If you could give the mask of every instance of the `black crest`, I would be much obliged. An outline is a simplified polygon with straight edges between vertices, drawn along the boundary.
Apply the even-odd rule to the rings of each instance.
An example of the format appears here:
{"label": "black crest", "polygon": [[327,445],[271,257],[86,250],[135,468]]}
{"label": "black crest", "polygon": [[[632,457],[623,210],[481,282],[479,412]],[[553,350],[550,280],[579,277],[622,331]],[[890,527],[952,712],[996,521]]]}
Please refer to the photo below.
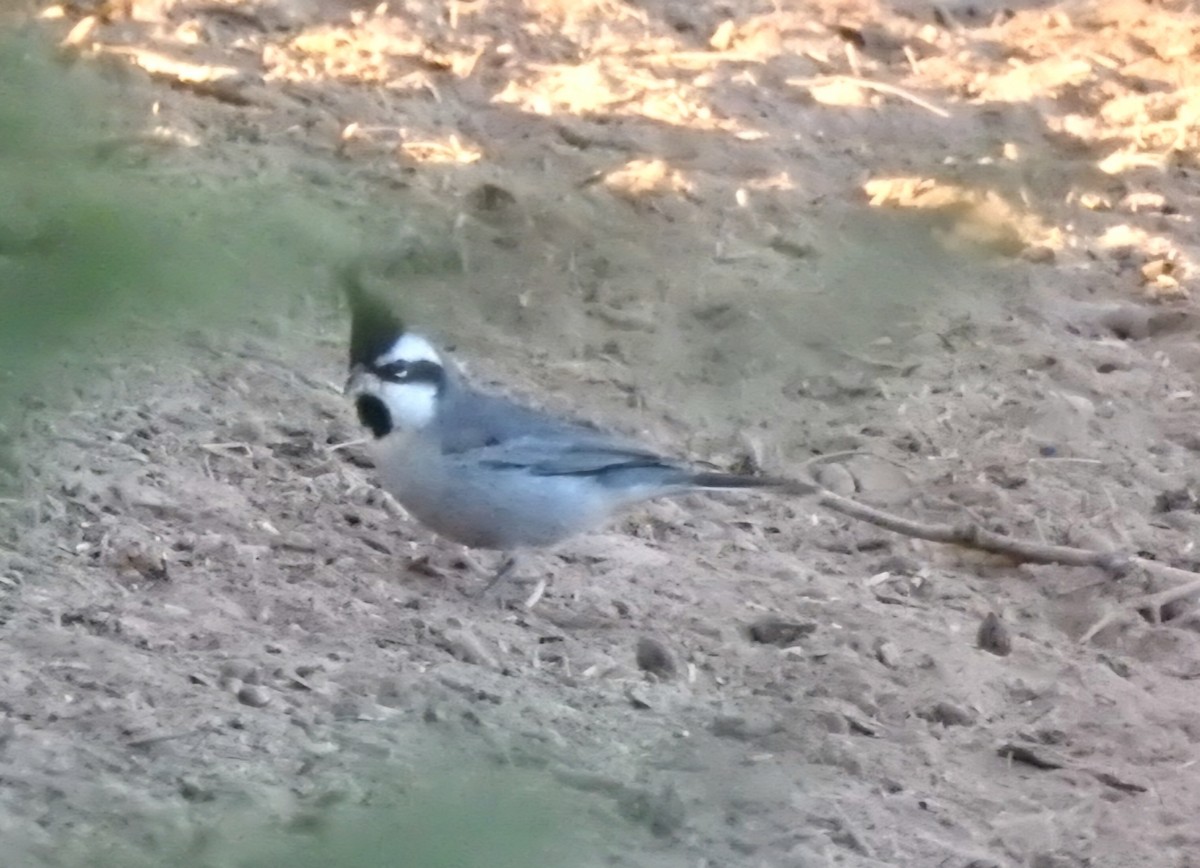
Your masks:
{"label": "black crest", "polygon": [[359,268],[352,265],[341,270],[340,278],[345,290],[351,311],[351,329],[349,363],[351,367],[358,364],[371,365],[381,355],[391,348],[405,330],[403,322],[398,315],[379,299],[371,295],[363,285]]}

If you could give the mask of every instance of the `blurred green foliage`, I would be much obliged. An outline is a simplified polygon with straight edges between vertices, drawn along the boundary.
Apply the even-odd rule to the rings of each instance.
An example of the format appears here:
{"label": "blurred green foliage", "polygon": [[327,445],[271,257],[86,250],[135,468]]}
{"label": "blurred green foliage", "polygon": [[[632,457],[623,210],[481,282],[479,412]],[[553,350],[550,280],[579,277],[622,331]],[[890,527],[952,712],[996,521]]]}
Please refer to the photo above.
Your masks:
{"label": "blurred green foliage", "polygon": [[[0,30],[0,423],[16,398],[43,383],[70,388],[64,377],[89,377],[88,354],[102,352],[110,358],[142,344],[169,354],[182,329],[200,325],[234,327],[255,316],[287,313],[292,301],[307,291],[334,291],[328,267],[357,249],[352,214],[321,200],[323,188],[300,182],[283,167],[276,175],[235,182],[218,180],[193,166],[187,152],[166,150],[138,162],[129,134],[154,127],[148,95],[106,79],[85,63],[65,64],[33,30]],[[408,868],[524,868],[583,864],[565,842],[578,839],[583,824],[566,813],[579,794],[551,792],[544,778],[512,770],[437,768],[396,770],[390,795],[291,812],[235,794],[215,794],[195,805],[172,799],[154,816],[129,816],[116,824],[78,825],[72,834],[45,842],[0,841],[0,864],[99,868],[174,865],[184,868],[307,868]],[[451,249],[407,247],[388,263],[392,278],[460,267]],[[71,352],[71,365],[48,363]],[[361,776],[378,778],[385,770],[373,767]]]}
{"label": "blurred green foliage", "polygon": [[154,816],[131,816],[118,823],[77,826],[68,840],[55,835],[55,842],[0,852],[6,863],[39,868],[245,868],[561,868],[602,864],[604,848],[631,850],[630,833],[651,838],[645,830],[632,830],[614,818],[596,814],[584,795],[551,783],[547,775],[477,760],[451,767],[437,760],[412,768],[381,766],[363,770],[364,780],[391,771],[393,782],[369,788],[372,794],[336,804],[285,810],[274,797],[253,802],[245,795],[222,797],[200,805],[201,810],[164,807]]}
{"label": "blurred green foliage", "polygon": [[190,323],[230,321],[286,303],[287,294],[329,279],[318,266],[350,245],[349,221],[282,173],[241,182],[216,182],[189,171],[184,151],[166,152],[158,159],[131,166],[129,134],[154,127],[148,98],[104,79],[87,64],[65,64],[36,34],[14,30],[0,37],[0,399],[81,332],[93,336],[125,318],[117,347],[152,338],[148,333],[129,334],[127,316],[134,313],[142,320],[185,319]]}

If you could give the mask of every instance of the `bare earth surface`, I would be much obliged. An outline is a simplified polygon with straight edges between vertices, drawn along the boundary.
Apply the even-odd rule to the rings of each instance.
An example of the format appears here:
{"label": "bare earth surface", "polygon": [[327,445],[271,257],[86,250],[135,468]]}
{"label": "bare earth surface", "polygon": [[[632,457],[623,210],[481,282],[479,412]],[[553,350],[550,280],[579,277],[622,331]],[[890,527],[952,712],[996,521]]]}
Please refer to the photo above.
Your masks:
{"label": "bare earth surface", "polygon": [[[601,532],[530,557],[505,599],[473,597],[493,556],[463,552],[419,529],[373,487],[352,411],[339,394],[348,322],[327,272],[317,269],[286,308],[237,330],[189,328],[157,355],[108,354],[82,389],[30,406],[16,440],[30,460],[0,544],[0,835],[12,865],[266,865],[280,829],[297,863],[321,848],[323,823],[354,823],[355,811],[400,812],[403,842],[356,864],[723,866],[1200,866],[1200,611],[1185,599],[1157,623],[1132,611],[1090,637],[1088,627],[1158,580],[1061,567],[1023,567],[894,535],[793,500],[727,496],[650,504]],[[820,472],[829,488],[916,519],[971,520],[1034,540],[1146,553],[1185,569],[1200,569],[1200,347],[1193,301],[1200,242],[1200,15],[1178,3],[670,2],[403,2],[134,0],[133,10],[55,7],[33,19],[79,69],[97,69],[124,94],[132,170],[174,186],[212,187],[270,172],[345,214],[372,266],[372,286],[451,343],[474,377],[718,465],[797,475],[816,454],[862,452]],[[989,612],[1010,635],[1011,654],[977,646]],[[524,828],[546,838],[532,854]]]}

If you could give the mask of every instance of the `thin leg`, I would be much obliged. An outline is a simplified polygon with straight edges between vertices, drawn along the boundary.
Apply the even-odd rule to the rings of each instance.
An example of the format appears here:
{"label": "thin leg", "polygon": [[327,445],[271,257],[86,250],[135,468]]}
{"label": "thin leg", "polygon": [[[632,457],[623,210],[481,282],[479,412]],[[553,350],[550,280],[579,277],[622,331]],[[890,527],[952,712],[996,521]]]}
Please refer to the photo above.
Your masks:
{"label": "thin leg", "polygon": [[461,551],[459,557],[463,564],[471,571],[479,576],[485,576],[492,577],[493,571],[488,569],[476,559],[468,547],[463,546]]}
{"label": "thin leg", "polygon": [[515,570],[517,563],[517,555],[513,554],[506,557],[495,574],[482,589],[477,592],[475,596],[481,597],[485,595],[502,582],[509,578]]}

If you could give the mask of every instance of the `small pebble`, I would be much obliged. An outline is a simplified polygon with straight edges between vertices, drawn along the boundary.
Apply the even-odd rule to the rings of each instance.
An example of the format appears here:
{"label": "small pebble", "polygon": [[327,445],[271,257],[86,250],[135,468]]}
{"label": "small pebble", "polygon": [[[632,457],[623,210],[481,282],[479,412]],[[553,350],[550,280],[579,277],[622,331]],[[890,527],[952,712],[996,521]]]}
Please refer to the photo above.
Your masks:
{"label": "small pebble", "polygon": [[1021,253],[1021,258],[1031,263],[1044,264],[1054,263],[1056,257],[1056,253],[1054,249],[1050,247],[1042,245],[1031,245],[1023,249]]}
{"label": "small pebble", "polygon": [[1110,670],[1120,677],[1125,678],[1131,677],[1132,673],[1132,669],[1128,662],[1122,659],[1107,655],[1102,654],[1099,658],[1101,662],[1108,666]]}
{"label": "small pebble", "polygon": [[413,691],[399,678],[395,676],[388,676],[381,680],[377,691],[376,700],[382,706],[393,708],[403,708],[412,697]]}
{"label": "small pebble", "polygon": [[271,698],[269,691],[261,685],[251,684],[245,684],[237,692],[236,696],[239,702],[252,707],[259,708],[266,706],[270,702]]}
{"label": "small pebble", "polygon": [[812,761],[818,764],[840,769],[855,777],[860,777],[864,774],[862,761],[857,755],[857,748],[853,745],[847,743],[848,739],[833,737],[824,740],[812,753]]}
{"label": "small pebble", "polygon": [[914,576],[920,572],[922,565],[914,559],[903,555],[893,555],[886,558],[875,568],[874,573],[880,573],[887,572],[895,575]]}
{"label": "small pebble", "polygon": [[973,711],[948,701],[943,700],[918,712],[918,716],[928,721],[941,724],[945,726],[969,726],[976,722],[977,716]]}
{"label": "small pebble", "polygon": [[373,703],[367,698],[351,694],[344,694],[332,703],[330,710],[335,720],[374,720],[376,716],[373,712]]}
{"label": "small pebble", "polygon": [[242,681],[249,681],[251,675],[255,670],[255,666],[247,661],[239,660],[228,660],[220,667],[220,677],[224,680],[231,680],[236,679]]}
{"label": "small pebble", "polygon": [[309,757],[320,758],[331,756],[339,752],[341,748],[335,742],[329,741],[322,741],[320,742],[310,742],[302,746],[303,750]]}
{"label": "small pebble", "polygon": [[720,715],[713,719],[710,730],[714,736],[743,741],[748,741],[761,738],[779,731],[781,727],[777,722],[767,717],[760,716],[746,717],[739,715]]}
{"label": "small pebble", "polygon": [[646,697],[643,690],[634,685],[630,685],[625,689],[624,694],[632,707],[638,710],[649,710],[653,707],[652,704]]}
{"label": "small pebble", "polygon": [[829,734],[840,735],[844,735],[849,733],[849,725],[846,717],[842,714],[836,711],[827,709],[817,712],[816,718]]}
{"label": "small pebble", "polygon": [[736,25],[733,20],[727,19],[718,26],[711,37],[709,43],[712,48],[718,51],[726,51],[732,46],[736,33]]}
{"label": "small pebble", "polygon": [[489,182],[485,182],[474,189],[467,194],[466,201],[473,211],[480,213],[494,212],[501,213],[511,210],[511,206],[516,204],[516,198],[509,190]]}
{"label": "small pebble", "polygon": [[674,788],[667,784],[657,795],[644,791],[634,791],[629,793],[619,801],[619,810],[628,820],[641,823],[648,827],[653,835],[660,838],[670,838],[681,829],[686,819],[686,807]]}
{"label": "small pebble", "polygon": [[823,487],[836,494],[844,496],[853,496],[856,491],[855,479],[849,470],[841,464],[827,464],[819,466],[815,472],[816,481]]}
{"label": "small pebble", "polygon": [[656,639],[643,636],[637,642],[635,658],[639,669],[663,679],[670,678],[677,674],[677,666],[671,653],[663,643]]}
{"label": "small pebble", "polygon": [[231,439],[245,443],[260,443],[266,438],[266,427],[260,419],[242,418],[232,425],[229,432]]}
{"label": "small pebble", "polygon": [[884,640],[880,640],[876,643],[875,650],[875,654],[876,658],[881,664],[890,669],[894,669],[899,665],[900,653],[896,645],[889,641]]}
{"label": "small pebble", "polygon": [[204,802],[211,801],[215,797],[213,793],[202,785],[192,776],[187,775],[182,775],[177,780],[177,784],[179,793],[185,800],[193,802]]}
{"label": "small pebble", "polygon": [[494,656],[488,652],[483,642],[469,630],[463,629],[452,629],[446,631],[441,642],[443,648],[453,656],[464,662],[498,669],[498,663]]}
{"label": "small pebble", "polygon": [[774,645],[782,648],[791,647],[797,644],[799,640],[815,631],[817,625],[813,622],[800,622],[787,620],[776,616],[764,616],[751,624],[749,628],[750,638],[757,643]]}
{"label": "small pebble", "polygon": [[1006,626],[995,612],[990,612],[982,621],[977,633],[977,648],[999,656],[1008,656],[1012,650],[1012,643],[1011,636]]}

